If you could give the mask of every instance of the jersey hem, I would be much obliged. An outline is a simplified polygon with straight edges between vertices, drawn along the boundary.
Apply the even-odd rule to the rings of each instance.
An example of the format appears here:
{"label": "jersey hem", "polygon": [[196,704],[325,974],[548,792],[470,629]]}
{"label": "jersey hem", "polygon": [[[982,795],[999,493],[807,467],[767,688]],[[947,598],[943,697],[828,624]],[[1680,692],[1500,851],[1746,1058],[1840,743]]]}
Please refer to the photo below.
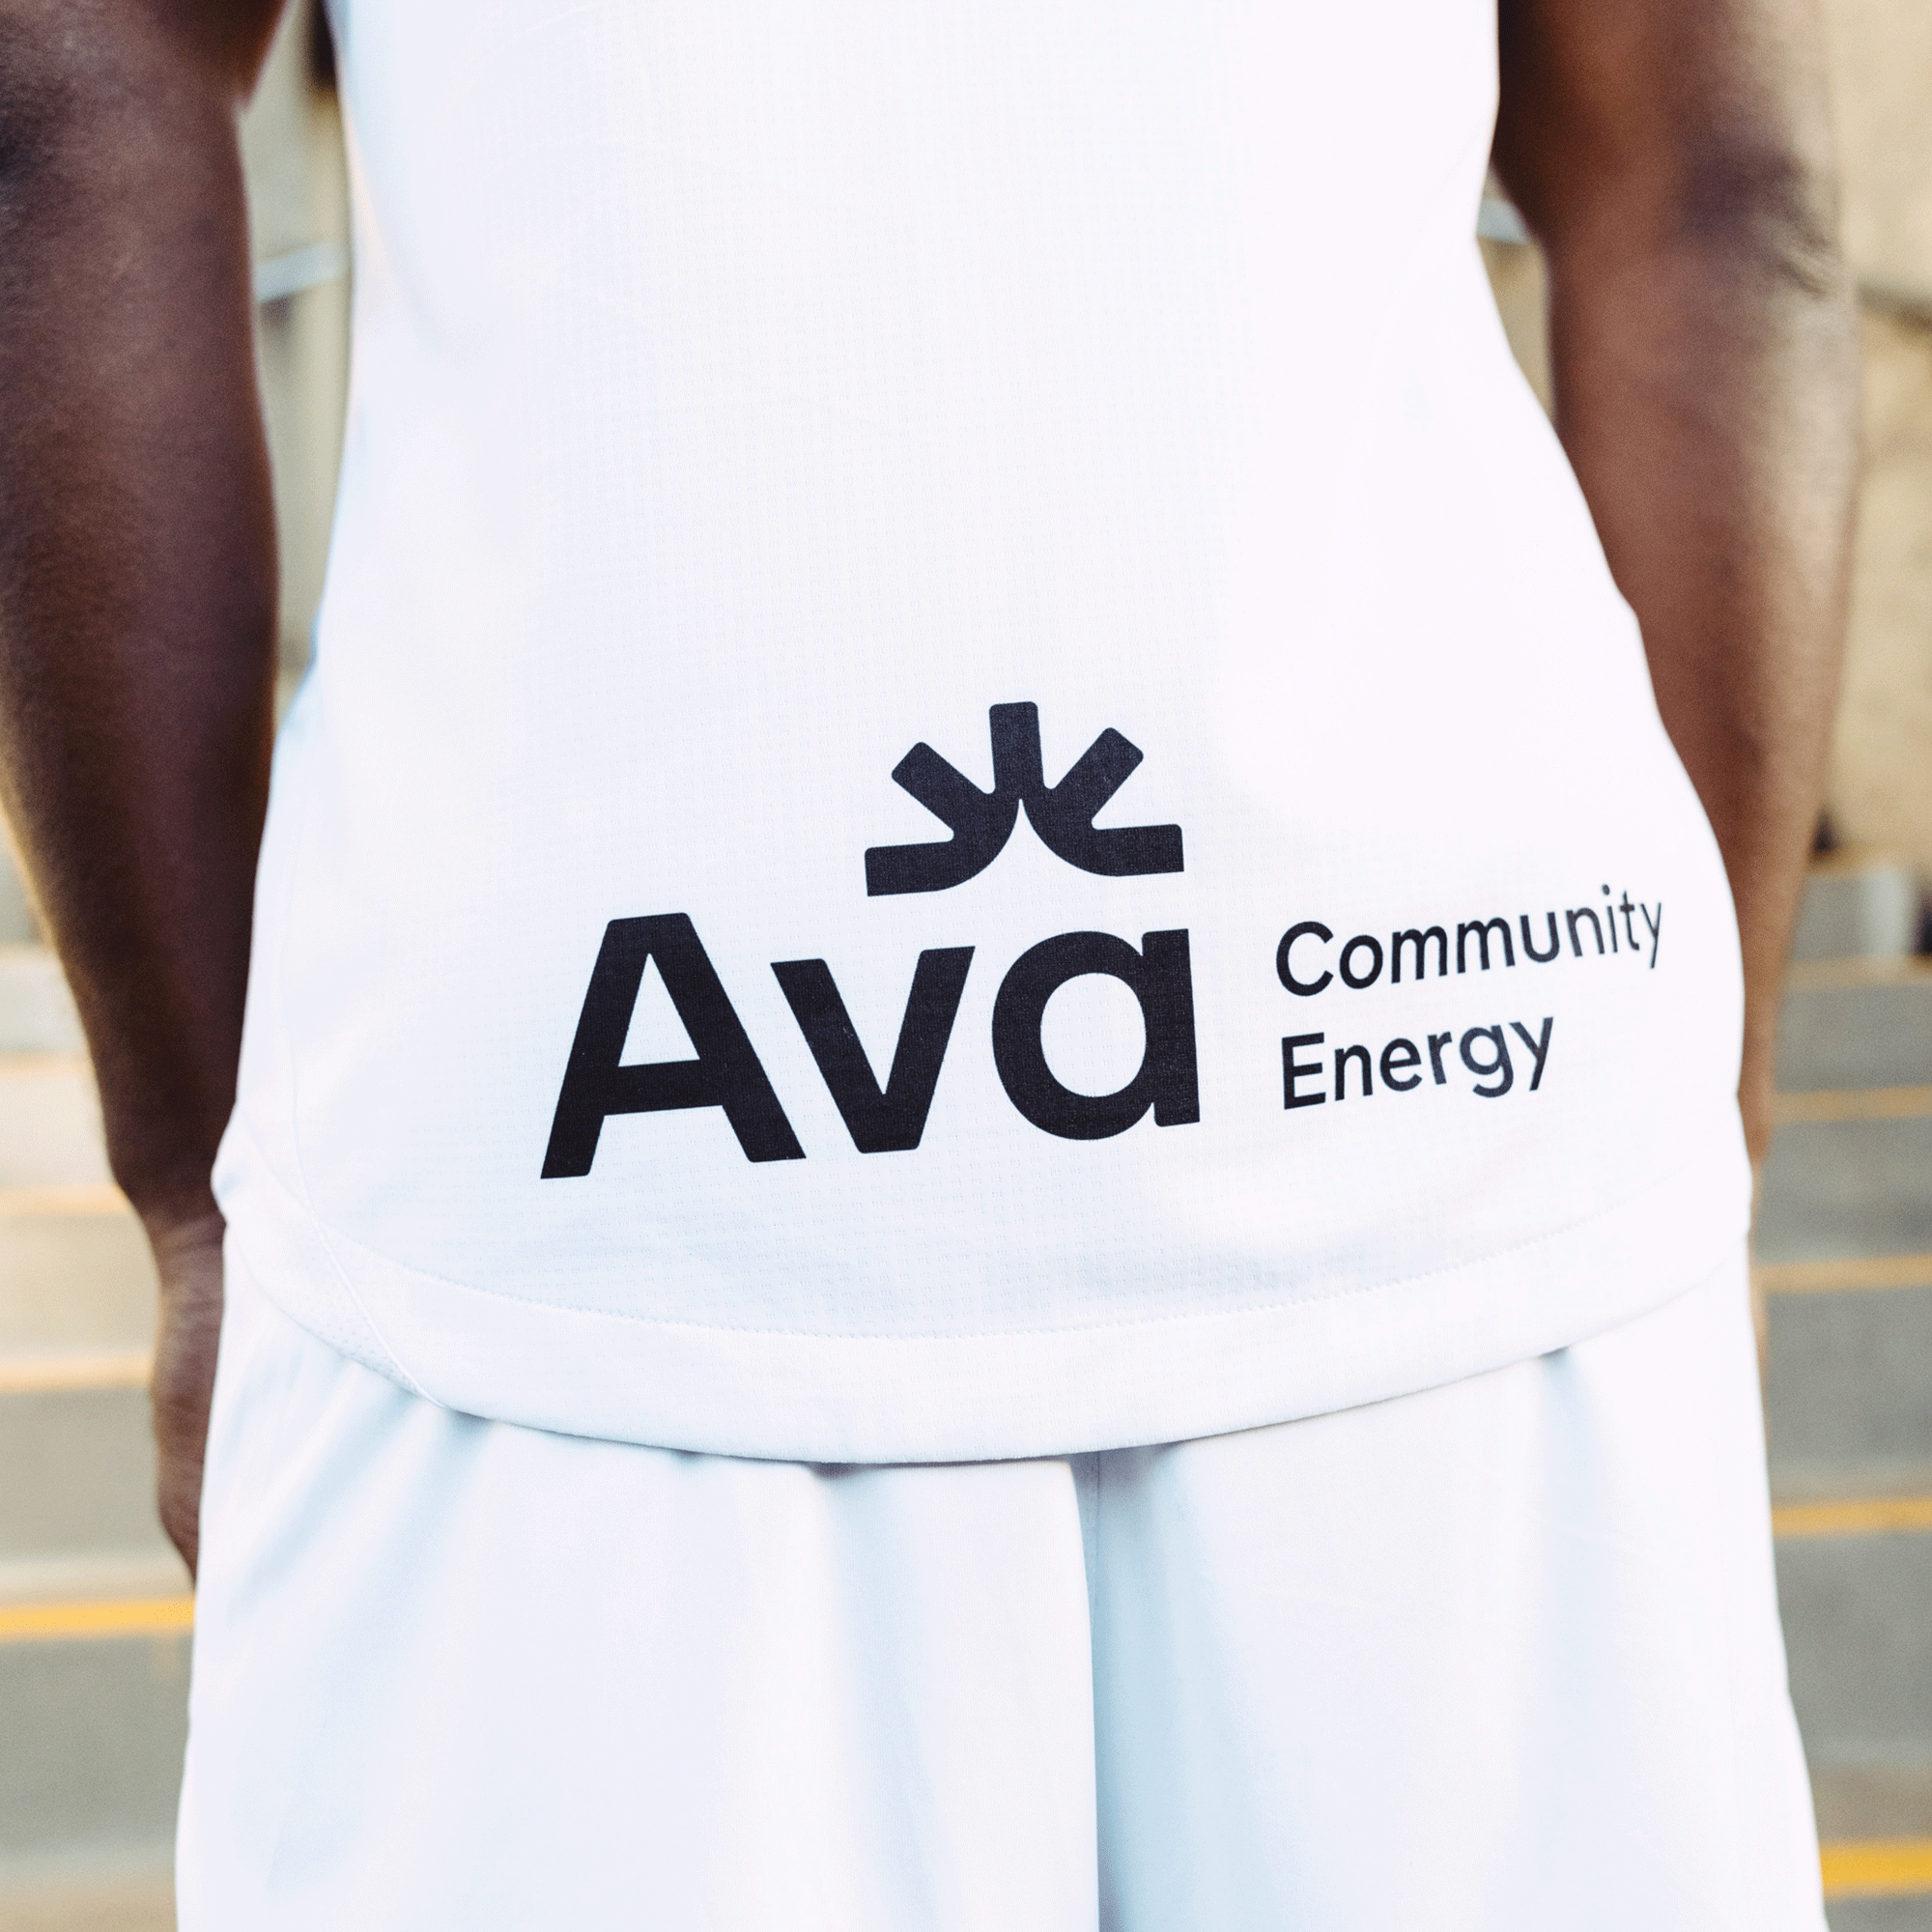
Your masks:
{"label": "jersey hem", "polygon": [[1574,1224],[1471,1262],[1372,1286],[1297,1283],[1293,1297],[1241,1310],[1193,1312],[1062,1329],[896,1338],[712,1327],[527,1300],[411,1270],[329,1231],[270,1173],[258,1149],[222,1178],[230,1238],[282,1312],[330,1346],[447,1408],[548,1431],[720,1455],[818,1463],[911,1463],[1001,1460],[1087,1452],[1237,1432],[1408,1394],[1565,1347],[1649,1312],[1708,1276],[1748,1229],[1749,1172],[1736,1129],[1684,1154],[1654,1183]]}

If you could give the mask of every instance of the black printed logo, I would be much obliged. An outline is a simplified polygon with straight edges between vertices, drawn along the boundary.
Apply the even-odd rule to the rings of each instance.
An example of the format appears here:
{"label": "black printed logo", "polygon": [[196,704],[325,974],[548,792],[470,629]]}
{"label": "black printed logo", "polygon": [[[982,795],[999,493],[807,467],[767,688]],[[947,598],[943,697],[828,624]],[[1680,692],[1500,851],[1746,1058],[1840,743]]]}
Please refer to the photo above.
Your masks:
{"label": "black printed logo", "polygon": [[[1056,934],[1028,949],[1007,969],[991,1005],[993,1070],[1018,1115],[1043,1132],[1063,1140],[1095,1142],[1122,1135],[1151,1114],[1158,1129],[1201,1120],[1189,932],[1176,928],[1142,932],[1139,949],[1118,934],[1085,930]],[[806,1152],[689,914],[670,912],[609,921],[593,966],[560,1085],[541,1171],[545,1180],[590,1175],[607,1119],[633,1114],[719,1109],[751,1163],[801,1160]],[[1102,732],[1055,786],[1045,784],[1037,705],[1017,702],[990,708],[993,789],[981,790],[923,741],[898,763],[893,779],[952,830],[951,839],[869,849],[865,856],[868,896],[941,891],[975,877],[1004,850],[1022,810],[1048,849],[1078,869],[1111,878],[1183,871],[1179,825],[1097,829],[1093,822],[1143,760],[1143,753],[1114,728]],[[887,1072],[882,1082],[825,958],[776,960],[770,968],[855,1148],[862,1154],[910,1152],[922,1145],[976,952],[970,945],[921,951]],[[1140,1008],[1145,1044],[1139,1068],[1118,1091],[1094,1095],[1065,1087],[1049,1067],[1042,1034],[1050,999],[1072,980],[1099,976],[1123,983]],[[647,969],[652,961],[695,1052],[686,1059],[636,1064],[623,1058]]]}
{"label": "black printed logo", "polygon": [[[1009,970],[994,1000],[990,1040],[996,1072],[1015,1109],[1038,1129],[1065,1140],[1096,1141],[1119,1136],[1151,1112],[1157,1128],[1195,1123],[1200,1115],[1189,937],[1185,929],[1144,932],[1139,950],[1116,935],[1088,931],[1060,934],[1029,949]],[[607,1118],[627,1114],[720,1108],[750,1162],[803,1159],[804,1150],[690,917],[676,913],[611,921],[592,970],[556,1103],[542,1170],[546,1180],[590,1174]],[[920,953],[888,1076],[881,1085],[825,960],[775,961],[771,967],[856,1149],[864,1154],[915,1151],[921,1145],[976,949],[956,946]],[[1047,1065],[1042,1038],[1045,1007],[1073,979],[1095,975],[1120,980],[1139,1003],[1146,1036],[1141,1065],[1116,1093],[1092,1096],[1065,1087]],[[652,959],[696,1052],[690,1059],[626,1064],[622,1055],[647,965]]]}
{"label": "black printed logo", "polygon": [[1099,830],[1092,822],[1142,762],[1145,754],[1117,729],[1105,729],[1054,787],[1044,782],[1037,707],[1029,702],[994,705],[989,714],[994,781],[991,791],[982,791],[925,742],[917,743],[893,771],[893,781],[952,830],[948,840],[868,848],[865,856],[868,896],[941,891],[963,883],[986,868],[1006,846],[1022,808],[1042,842],[1061,859],[1086,872],[1113,877],[1182,872],[1182,829],[1177,824]]}

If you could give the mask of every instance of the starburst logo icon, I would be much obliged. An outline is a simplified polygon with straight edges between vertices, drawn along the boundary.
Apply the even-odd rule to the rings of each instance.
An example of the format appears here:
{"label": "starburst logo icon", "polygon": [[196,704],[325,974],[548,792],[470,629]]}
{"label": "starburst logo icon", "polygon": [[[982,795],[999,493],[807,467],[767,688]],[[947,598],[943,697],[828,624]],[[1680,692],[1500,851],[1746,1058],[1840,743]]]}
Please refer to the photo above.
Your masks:
{"label": "starburst logo icon", "polygon": [[1058,857],[1085,872],[1115,877],[1182,872],[1182,829],[1175,824],[1100,830],[1092,822],[1145,759],[1142,751],[1111,726],[1103,731],[1053,787],[1044,781],[1037,706],[1025,702],[993,705],[989,713],[994,784],[984,792],[923,740],[910,750],[891,773],[895,781],[952,830],[948,839],[870,848],[865,853],[867,896],[943,891],[965,882],[989,867],[1009,841],[1022,809],[1042,842]]}

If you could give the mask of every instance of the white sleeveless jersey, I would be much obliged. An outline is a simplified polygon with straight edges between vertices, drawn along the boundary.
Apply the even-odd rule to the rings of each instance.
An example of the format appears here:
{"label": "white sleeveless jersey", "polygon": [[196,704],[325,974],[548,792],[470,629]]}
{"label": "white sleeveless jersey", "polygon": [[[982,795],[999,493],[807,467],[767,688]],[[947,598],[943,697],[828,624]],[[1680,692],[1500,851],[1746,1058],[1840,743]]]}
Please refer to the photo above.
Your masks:
{"label": "white sleeveless jersey", "polygon": [[1487,0],[1302,1],[347,0],[336,13],[355,181],[356,279],[351,420],[316,667],[282,734],[264,859],[241,1096],[217,1175],[234,1239],[292,1315],[349,1353],[452,1406],[529,1424],[700,1450],[815,1460],[993,1458],[1197,1435],[1384,1397],[1567,1344],[1706,1275],[1745,1225],[1748,1184],[1734,1106],[1742,993],[1732,910],[1715,843],[1657,718],[1640,645],[1557,443],[1510,360],[1471,237],[1495,106],[1494,23]]}

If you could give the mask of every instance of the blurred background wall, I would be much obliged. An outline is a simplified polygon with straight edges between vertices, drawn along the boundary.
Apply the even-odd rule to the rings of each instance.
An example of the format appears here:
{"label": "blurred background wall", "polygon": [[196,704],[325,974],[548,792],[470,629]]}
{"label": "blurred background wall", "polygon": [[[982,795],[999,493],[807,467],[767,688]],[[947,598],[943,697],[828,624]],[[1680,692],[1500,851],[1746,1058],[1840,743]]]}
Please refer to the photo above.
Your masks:
{"label": "blurred background wall", "polygon": [[1932,7],[1919,0],[1830,0],[1828,12],[1844,163],[1846,241],[1864,302],[1866,463],[1848,673],[1832,774],[1831,811],[1842,838],[1894,847],[1910,858],[1922,880],[1932,876]]}

